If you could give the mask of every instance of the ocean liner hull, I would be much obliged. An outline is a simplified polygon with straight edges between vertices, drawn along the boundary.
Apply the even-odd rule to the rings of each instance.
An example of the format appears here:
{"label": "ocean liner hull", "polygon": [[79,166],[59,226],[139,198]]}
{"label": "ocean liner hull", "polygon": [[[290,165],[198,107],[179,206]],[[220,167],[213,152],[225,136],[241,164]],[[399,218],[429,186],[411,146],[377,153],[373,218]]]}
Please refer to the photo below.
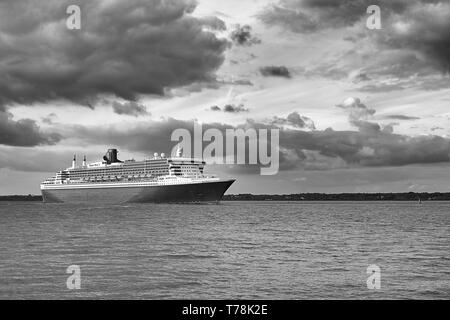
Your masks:
{"label": "ocean liner hull", "polygon": [[102,187],[102,186],[86,188],[62,188],[42,189],[43,201],[47,203],[79,203],[79,202],[115,204],[120,203],[175,203],[204,202],[216,202],[220,201],[226,191],[232,184],[236,180],[226,180],[224,181],[205,182],[201,183],[149,186],[128,186]]}

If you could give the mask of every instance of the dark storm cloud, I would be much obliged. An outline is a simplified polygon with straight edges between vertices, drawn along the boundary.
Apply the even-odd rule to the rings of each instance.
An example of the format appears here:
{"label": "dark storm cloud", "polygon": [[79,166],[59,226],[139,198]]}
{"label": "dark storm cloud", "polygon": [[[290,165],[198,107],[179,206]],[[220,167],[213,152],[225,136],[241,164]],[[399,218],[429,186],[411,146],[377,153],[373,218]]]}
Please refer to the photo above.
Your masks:
{"label": "dark storm cloud", "polygon": [[[353,131],[335,131],[331,129],[321,131],[306,132],[300,131],[283,131],[281,135],[281,142],[286,148],[297,152],[312,151],[316,151],[321,157],[325,157],[335,162],[342,159],[347,166],[400,166],[412,164],[420,164],[446,162],[450,162],[450,140],[439,136],[419,136],[413,137],[391,133],[389,130],[361,130],[357,132]],[[303,160],[299,157],[299,165]]]}
{"label": "dark storm cloud", "polygon": [[291,76],[290,72],[287,67],[283,66],[265,66],[267,67],[262,67],[260,68],[260,72],[263,76],[268,77],[270,76],[277,77],[291,78]]}
{"label": "dark storm cloud", "polygon": [[13,120],[13,115],[8,112],[0,112],[0,145],[17,146],[22,146],[29,147],[39,145],[51,145],[60,141],[62,137],[56,133],[44,133],[34,121],[29,119]]}
{"label": "dark storm cloud", "polygon": [[[95,1],[81,0],[75,2],[68,0],[52,0],[40,2],[26,0],[0,1],[0,108],[15,104],[30,104],[57,99],[66,99],[92,107],[100,95],[113,95],[129,101],[135,101],[139,95],[148,94],[164,95],[165,90],[195,83],[215,81],[215,72],[223,63],[228,41],[218,38],[206,29],[223,29],[224,25],[216,18],[196,18],[191,15],[197,4],[192,0],[164,0]],[[66,8],[74,3],[81,6],[81,30],[68,30],[66,26]]]}
{"label": "dark storm cloud", "polygon": [[247,25],[242,26],[238,24],[239,25],[236,25],[234,30],[231,32],[230,37],[234,44],[244,46],[250,46],[256,44],[260,44],[261,40],[252,34],[252,30],[251,26]]}
{"label": "dark storm cloud", "polygon": [[380,45],[396,49],[406,49],[423,54],[430,65],[444,73],[450,72],[450,1],[442,1],[438,3],[423,3],[410,7],[401,17],[392,17],[386,26],[386,30],[381,34],[374,35]]}
{"label": "dark storm cloud", "polygon": [[[334,71],[344,77],[355,68],[361,67],[370,72],[371,78],[391,76],[402,78],[408,78],[415,75],[446,74],[450,73],[450,14],[450,0],[380,0],[375,2],[368,0],[352,0],[348,1],[330,0],[281,0],[275,5],[267,7],[259,14],[259,18],[269,26],[277,25],[297,33],[311,33],[329,29],[343,28],[358,25],[357,30],[343,29],[343,38],[354,42],[355,48],[331,63]],[[381,10],[382,30],[367,30],[366,21],[369,16],[366,11],[368,6],[377,4]],[[412,81],[411,85],[432,89],[439,89],[443,87],[443,83],[437,83],[432,79],[424,79],[420,81]],[[373,84],[369,84],[365,87],[366,91],[377,92],[385,90],[402,90],[400,86],[378,87],[376,78]],[[315,70],[327,77],[326,69],[320,72],[321,64]],[[450,82],[447,75],[445,79],[447,88]]]}
{"label": "dark storm cloud", "polygon": [[149,115],[144,105],[136,103],[137,102],[130,102],[120,103],[115,101],[112,104],[113,109],[116,114],[123,115],[127,115],[137,117],[141,115]]}
{"label": "dark storm cloud", "polygon": [[[369,107],[362,108],[360,100],[356,105],[360,108],[366,110],[364,114],[353,114],[348,120],[359,130],[337,131],[330,128],[325,130],[302,130],[302,126],[309,129],[304,117],[295,112],[285,118],[273,118],[279,121],[257,121],[249,119],[243,124],[235,126],[218,123],[203,123],[203,132],[211,127],[217,129],[225,135],[225,129],[280,129],[280,170],[290,170],[302,168],[309,170],[327,170],[336,168],[386,166],[401,166],[413,164],[423,164],[445,162],[450,162],[450,139],[432,135],[411,136],[394,133],[394,124],[382,125],[364,120],[367,115],[372,115]],[[137,125],[132,127],[88,127],[78,126],[66,128],[61,132],[65,136],[70,136],[82,143],[106,145],[114,145],[127,150],[149,154],[156,152],[162,152],[169,153],[176,143],[169,140],[174,130],[182,128],[187,129],[193,137],[193,121],[185,121],[169,118],[158,121],[141,122]],[[238,170],[251,173],[255,171],[254,167],[246,166]],[[290,123],[293,128],[285,125]],[[203,142],[204,147],[209,143]],[[304,125],[299,119],[306,123]],[[347,107],[348,112],[352,111]]]}
{"label": "dark storm cloud", "polygon": [[294,32],[303,33],[308,33],[317,31],[322,29],[343,27],[350,26],[357,22],[362,18],[369,15],[365,12],[369,6],[375,4],[380,6],[384,12],[400,14],[404,12],[416,0],[379,0],[375,2],[371,0],[349,0],[345,1],[337,0],[280,0],[277,4],[269,6],[260,12],[258,18],[268,25],[279,25]]}
{"label": "dark storm cloud", "polygon": [[[267,121],[260,122],[250,119],[240,125],[235,126],[219,123],[203,123],[203,132],[210,128],[218,129],[225,135],[226,129],[280,129],[280,170],[287,170],[303,169],[310,170],[329,170],[338,168],[361,167],[379,167],[450,162],[450,139],[433,135],[408,136],[394,133],[393,128],[395,124],[388,124],[382,128],[379,124],[362,120],[353,120],[353,124],[359,130],[337,131],[330,128],[325,130],[301,130],[302,123],[299,118],[305,122],[302,116],[297,117],[298,113],[294,113],[282,120],[273,122]],[[134,125],[86,126],[79,125],[71,126],[59,126],[59,132],[64,136],[71,137],[72,141],[79,145],[116,146],[120,149],[147,154],[155,152],[164,152],[169,154],[176,143],[170,141],[171,134],[177,129],[187,129],[193,137],[193,121],[188,121],[169,118],[160,120],[141,121]],[[0,155],[0,166],[5,166],[19,170],[34,170],[35,166],[29,161],[13,161],[4,155]],[[233,171],[237,170],[242,173],[256,173],[257,168],[253,166],[236,166]],[[288,122],[298,125],[293,128],[285,127]],[[64,163],[68,163],[68,156],[64,155]],[[210,143],[204,142],[204,147]],[[17,154],[11,151],[11,155]]]}

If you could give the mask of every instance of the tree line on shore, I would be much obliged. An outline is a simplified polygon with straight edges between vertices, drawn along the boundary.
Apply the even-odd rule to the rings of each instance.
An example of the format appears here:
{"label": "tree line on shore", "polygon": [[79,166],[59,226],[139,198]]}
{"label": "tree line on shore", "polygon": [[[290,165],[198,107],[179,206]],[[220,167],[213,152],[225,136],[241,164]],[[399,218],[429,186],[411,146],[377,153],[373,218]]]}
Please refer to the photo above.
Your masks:
{"label": "tree line on shore", "polygon": [[228,201],[450,201],[450,193],[418,193],[410,192],[408,193],[346,193],[336,194],[314,193],[293,194],[275,195],[257,195],[249,194],[227,195],[223,196],[223,200]]}
{"label": "tree line on shore", "polygon": [[[346,193],[336,194],[314,193],[291,194],[271,195],[238,194],[225,195],[223,198],[224,201],[450,201],[450,193],[441,193],[437,192],[433,193],[418,193],[411,192],[407,193]],[[42,201],[42,195],[12,195],[0,196],[0,201]]]}

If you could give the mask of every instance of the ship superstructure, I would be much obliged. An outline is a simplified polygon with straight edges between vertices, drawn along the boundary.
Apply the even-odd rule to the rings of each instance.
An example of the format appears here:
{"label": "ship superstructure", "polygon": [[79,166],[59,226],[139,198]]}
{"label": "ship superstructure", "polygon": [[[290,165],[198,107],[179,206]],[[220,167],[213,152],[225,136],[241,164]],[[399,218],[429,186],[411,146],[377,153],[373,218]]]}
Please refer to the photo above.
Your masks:
{"label": "ship superstructure", "polygon": [[179,149],[176,157],[167,157],[163,154],[155,153],[153,157],[140,161],[130,160],[122,161],[118,159],[118,149],[109,149],[102,161],[87,164],[85,156],[81,165],[77,165],[75,155],[71,167],[58,172],[52,177],[41,183],[41,190],[45,202],[99,201],[114,202],[185,202],[218,201],[235,180],[222,180],[218,177],[204,174],[205,163],[203,160],[183,157],[181,150]]}

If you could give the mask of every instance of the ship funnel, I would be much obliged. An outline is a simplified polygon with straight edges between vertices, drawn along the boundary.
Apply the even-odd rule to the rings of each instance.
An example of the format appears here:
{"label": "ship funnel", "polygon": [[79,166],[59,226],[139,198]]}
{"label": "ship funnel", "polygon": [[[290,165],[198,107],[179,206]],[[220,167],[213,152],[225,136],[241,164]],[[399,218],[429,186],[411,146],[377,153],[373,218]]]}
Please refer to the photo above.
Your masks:
{"label": "ship funnel", "polygon": [[117,153],[118,155],[118,150],[116,149],[109,149],[106,154],[103,158],[107,163],[107,164],[118,163],[122,163],[122,161],[118,160]]}
{"label": "ship funnel", "polygon": [[85,155],[83,161],[82,166],[85,167],[87,166],[86,160],[86,156]]}
{"label": "ship funnel", "polygon": [[72,163],[72,168],[76,168],[76,155],[74,155]]}

